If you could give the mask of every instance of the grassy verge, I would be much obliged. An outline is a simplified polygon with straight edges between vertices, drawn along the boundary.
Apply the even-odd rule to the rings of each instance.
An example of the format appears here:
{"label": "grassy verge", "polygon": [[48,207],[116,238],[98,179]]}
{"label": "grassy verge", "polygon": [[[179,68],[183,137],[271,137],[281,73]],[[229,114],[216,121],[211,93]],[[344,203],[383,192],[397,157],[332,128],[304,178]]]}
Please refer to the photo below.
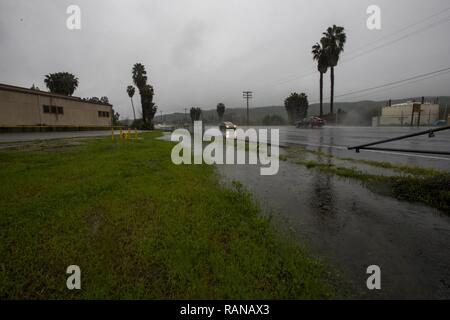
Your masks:
{"label": "grassy verge", "polygon": [[[384,161],[369,160],[363,159],[357,159],[349,157],[336,157],[329,153],[324,152],[318,149],[308,149],[304,147],[290,147],[288,152],[292,155],[299,155],[303,153],[307,153],[315,155],[319,157],[330,158],[334,158],[339,160],[368,165],[374,167],[386,169],[390,169],[395,171],[413,175],[422,175],[429,176],[438,175],[442,173],[441,171],[435,169],[415,166],[402,164],[393,163]],[[288,156],[283,159],[287,160]]]}
{"label": "grassy verge", "polygon": [[[332,275],[300,248],[279,238],[272,229],[268,220],[262,217],[258,207],[249,195],[237,184],[233,191],[219,185],[214,168],[206,165],[176,166],[170,161],[171,143],[152,139],[159,133],[145,134],[142,140],[111,143],[110,138],[71,140],[70,145],[57,141],[40,142],[31,150],[0,150],[0,182],[2,189],[0,196],[0,298],[52,299],[91,298],[203,299],[328,298],[335,296]],[[66,287],[66,267],[73,264],[81,267],[82,290],[69,291]]]}
{"label": "grassy verge", "polygon": [[[296,147],[280,160],[288,161],[305,166],[309,169],[315,169],[342,177],[355,179],[361,181],[371,188],[371,190],[392,196],[398,199],[413,202],[421,202],[450,214],[450,173],[442,171],[431,169],[412,166],[393,164],[385,162],[347,158],[338,158],[336,159],[348,161],[355,163],[360,163],[376,167],[397,170],[411,175],[405,176],[386,176],[371,174],[365,172],[357,169],[339,166],[329,163],[324,163],[313,160],[306,160],[302,158],[302,152],[315,153],[321,151],[305,151]],[[330,154],[325,154],[329,159],[334,157]]]}
{"label": "grassy verge", "polygon": [[409,165],[399,164],[382,161],[369,160],[361,159],[357,159],[345,157],[337,157],[337,159],[357,163],[365,164],[371,166],[385,169],[389,169],[408,174],[415,175],[432,176],[436,176],[442,174],[442,172],[431,168],[427,168]]}

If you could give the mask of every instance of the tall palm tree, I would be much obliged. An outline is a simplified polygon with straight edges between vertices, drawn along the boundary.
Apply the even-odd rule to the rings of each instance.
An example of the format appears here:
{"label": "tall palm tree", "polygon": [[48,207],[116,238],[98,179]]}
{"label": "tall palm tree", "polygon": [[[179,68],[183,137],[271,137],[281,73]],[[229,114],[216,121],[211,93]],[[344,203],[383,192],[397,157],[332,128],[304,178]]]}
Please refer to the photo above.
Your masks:
{"label": "tall palm tree", "polygon": [[323,33],[323,37],[321,41],[327,56],[328,64],[331,70],[331,74],[330,76],[331,80],[330,109],[330,113],[333,114],[334,94],[334,67],[336,67],[338,63],[340,55],[344,50],[344,46],[346,41],[346,35],[344,31],[344,27],[334,25],[328,28],[326,32]]}
{"label": "tall palm tree", "polygon": [[140,92],[147,83],[147,73],[143,64],[139,63],[135,63],[132,69],[132,77],[133,81]]}
{"label": "tall palm tree", "polygon": [[323,115],[323,75],[327,72],[328,66],[328,59],[326,55],[326,51],[324,49],[322,44],[316,43],[312,48],[313,60],[318,62],[318,70],[320,74],[320,117],[324,116]]}
{"label": "tall palm tree", "polygon": [[127,88],[127,91],[129,98],[130,96],[132,108],[133,110],[134,122],[136,121],[135,108],[134,109],[133,97],[135,93],[135,87],[131,85],[130,84]]}
{"label": "tall palm tree", "polygon": [[150,93],[147,86],[147,73],[143,64],[139,63],[135,63],[132,69],[132,79],[134,83],[138,89],[141,97],[141,102],[143,122],[146,123],[147,121],[147,110],[148,104],[150,97],[148,96]]}

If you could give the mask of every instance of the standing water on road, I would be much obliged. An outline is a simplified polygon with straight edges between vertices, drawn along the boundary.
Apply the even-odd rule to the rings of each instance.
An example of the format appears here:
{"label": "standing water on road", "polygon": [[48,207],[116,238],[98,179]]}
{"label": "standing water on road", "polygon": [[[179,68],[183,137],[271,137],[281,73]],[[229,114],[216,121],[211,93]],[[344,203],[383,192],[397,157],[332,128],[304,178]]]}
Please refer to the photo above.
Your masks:
{"label": "standing water on road", "polygon": [[[293,233],[300,243],[306,243],[312,253],[328,261],[339,270],[346,280],[352,282],[357,292],[357,297],[410,298],[450,298],[450,218],[437,210],[424,205],[402,202],[390,197],[378,195],[363,187],[360,183],[285,162],[281,162],[278,176],[260,176],[258,169],[253,166],[218,166],[219,172],[225,181],[239,180],[250,191],[266,210],[272,214],[274,222],[283,230]],[[380,265],[382,276],[382,290],[375,292],[368,291],[366,285],[366,268],[370,265]]]}
{"label": "standing water on road", "polygon": [[[354,289],[352,296],[358,298],[391,298],[395,299],[436,298],[450,298],[450,215],[426,205],[399,200],[382,192],[374,192],[358,180],[340,177],[332,173],[313,169],[286,161],[281,161],[278,173],[272,176],[261,176],[259,166],[249,165],[216,165],[225,185],[237,179],[251,192],[267,213],[272,215],[276,227],[292,236],[297,241],[342,274],[344,281],[348,281]],[[363,152],[359,154],[346,150],[346,146],[365,143],[404,134],[409,130],[402,128],[390,128],[386,134],[378,128],[326,128],[322,130],[304,130],[283,127],[280,131],[280,145],[295,145],[299,148],[308,147],[308,151],[301,155],[309,161],[338,166],[346,165],[366,173],[385,176],[410,175],[389,168],[375,167],[359,162],[353,162],[344,159],[371,160],[411,165],[418,164],[431,168],[449,170],[450,158],[373,152]],[[438,134],[430,143],[428,136],[411,142],[398,142],[396,147],[421,149],[446,148],[450,145],[450,134]],[[381,290],[369,291],[366,286],[367,266],[376,265],[381,268]],[[256,152],[251,147],[249,152]]]}
{"label": "standing water on road", "polygon": [[[355,289],[354,296],[365,298],[450,298],[450,216],[426,205],[401,201],[389,196],[373,192],[358,181],[311,169],[281,160],[278,174],[274,176],[261,176],[257,168],[249,165],[222,165],[216,166],[225,184],[237,179],[248,189],[261,204],[265,211],[273,216],[273,221],[279,229],[289,233],[302,244],[306,244],[310,251],[336,268]],[[355,159],[375,160],[401,164],[417,165],[446,170],[450,169],[450,158],[443,156],[430,156],[363,151],[359,154],[345,150],[347,146],[356,145],[415,132],[417,129],[401,128],[348,128],[330,127],[323,130],[307,130],[282,127],[280,131],[280,145],[296,145],[305,146],[319,154],[309,153],[307,158],[324,162],[323,152],[333,155],[324,160],[339,163],[338,157],[351,157]],[[447,150],[450,145],[450,132],[441,132],[431,139],[426,136],[407,141],[392,143],[387,147],[433,150]],[[366,286],[366,268],[371,265],[377,265],[381,267],[382,290],[369,291]],[[356,169],[371,173],[368,169],[359,164]],[[390,175],[388,169],[380,174]]]}
{"label": "standing water on road", "polygon": [[[440,169],[450,170],[450,156],[392,152],[390,151],[376,151],[362,150],[359,154],[347,150],[348,147],[359,145],[419,132],[430,128],[392,127],[325,127],[321,129],[304,129],[285,126],[280,128],[280,145],[298,145],[313,148],[328,148],[330,153],[340,156],[351,156],[357,159],[375,160],[403,164],[416,165]],[[444,151],[450,152],[450,130],[437,132],[433,138],[429,138],[428,135],[420,136],[379,145],[379,147],[408,149],[411,150],[421,150]]]}

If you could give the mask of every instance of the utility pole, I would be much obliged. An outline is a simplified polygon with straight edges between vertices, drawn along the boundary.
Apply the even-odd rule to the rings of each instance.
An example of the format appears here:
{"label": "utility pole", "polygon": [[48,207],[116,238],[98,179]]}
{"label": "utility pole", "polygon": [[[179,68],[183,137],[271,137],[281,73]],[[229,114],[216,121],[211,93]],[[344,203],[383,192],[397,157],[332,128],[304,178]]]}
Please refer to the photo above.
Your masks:
{"label": "utility pole", "polygon": [[417,127],[420,127],[421,115],[421,110],[422,112],[421,107],[421,105],[418,113]]}
{"label": "utility pole", "polygon": [[246,122],[247,120],[247,127],[249,124],[249,100],[252,99],[253,95],[252,97],[253,92],[251,91],[244,91],[243,93],[243,97],[246,101],[247,111],[247,117]]}

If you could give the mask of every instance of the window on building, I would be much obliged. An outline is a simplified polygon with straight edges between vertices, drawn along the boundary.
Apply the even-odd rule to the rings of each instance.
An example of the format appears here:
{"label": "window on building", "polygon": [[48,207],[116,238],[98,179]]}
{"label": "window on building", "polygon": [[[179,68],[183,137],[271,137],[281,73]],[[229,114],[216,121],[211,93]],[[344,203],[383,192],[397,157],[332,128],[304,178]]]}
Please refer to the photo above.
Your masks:
{"label": "window on building", "polygon": [[61,106],[57,106],[43,105],[43,112],[46,113],[60,114],[64,114],[64,107]]}
{"label": "window on building", "polygon": [[98,116],[101,117],[109,117],[109,112],[102,111],[98,111]]}

